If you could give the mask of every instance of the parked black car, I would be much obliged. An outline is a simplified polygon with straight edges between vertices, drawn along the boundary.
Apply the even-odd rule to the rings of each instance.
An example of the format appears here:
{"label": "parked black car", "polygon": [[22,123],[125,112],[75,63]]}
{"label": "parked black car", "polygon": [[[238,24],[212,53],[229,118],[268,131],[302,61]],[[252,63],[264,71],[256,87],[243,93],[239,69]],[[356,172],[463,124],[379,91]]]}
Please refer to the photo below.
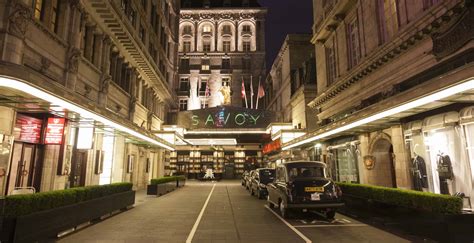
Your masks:
{"label": "parked black car", "polygon": [[249,174],[249,173],[248,171],[244,171],[243,175],[242,173],[241,184],[242,186],[246,187],[247,182]]}
{"label": "parked black car", "polygon": [[277,205],[283,218],[288,218],[291,210],[302,210],[300,211],[316,210],[325,213],[328,219],[333,219],[337,208],[343,206],[342,197],[342,193],[340,189],[332,180],[327,177],[325,164],[321,162],[307,161],[297,161],[284,163],[278,166],[276,170],[275,181],[267,186],[268,194],[268,205],[272,208]]}
{"label": "parked black car", "polygon": [[251,195],[255,195],[258,197],[257,198],[261,199],[266,197],[268,193],[266,188],[268,184],[273,182],[275,177],[275,169],[269,168],[258,168],[251,179],[250,187],[250,191]]}

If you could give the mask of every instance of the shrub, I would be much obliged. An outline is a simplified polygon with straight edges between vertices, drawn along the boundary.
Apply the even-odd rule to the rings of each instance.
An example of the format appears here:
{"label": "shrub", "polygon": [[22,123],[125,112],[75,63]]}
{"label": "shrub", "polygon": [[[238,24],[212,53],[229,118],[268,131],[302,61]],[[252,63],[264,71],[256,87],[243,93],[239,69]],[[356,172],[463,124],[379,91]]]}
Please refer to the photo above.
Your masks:
{"label": "shrub", "polygon": [[113,194],[132,190],[133,183],[114,183],[114,184],[98,186],[98,185],[61,190],[35,193],[36,194],[16,195],[12,195],[5,197],[3,214],[8,217],[12,217],[30,214],[36,212],[52,209],[94,199]]}
{"label": "shrub", "polygon": [[377,186],[357,184],[347,183],[337,183],[341,188],[344,196],[345,194],[370,200],[391,205],[399,206],[421,211],[425,211],[444,214],[461,214],[463,202],[461,198],[448,195],[437,194],[428,192],[423,192],[403,189],[395,188],[390,188]]}
{"label": "shrub", "polygon": [[152,185],[163,184],[168,182],[172,182],[178,180],[185,180],[185,176],[166,176],[164,177],[163,177],[151,179],[150,184]]}

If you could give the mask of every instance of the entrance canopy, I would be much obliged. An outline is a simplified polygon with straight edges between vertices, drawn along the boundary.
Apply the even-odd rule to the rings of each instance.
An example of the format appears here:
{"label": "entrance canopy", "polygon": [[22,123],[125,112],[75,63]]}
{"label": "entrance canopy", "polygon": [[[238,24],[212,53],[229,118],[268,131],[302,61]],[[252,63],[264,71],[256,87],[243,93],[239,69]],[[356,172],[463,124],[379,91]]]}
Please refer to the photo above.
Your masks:
{"label": "entrance canopy", "polygon": [[54,114],[82,124],[86,123],[103,131],[108,131],[112,130],[120,133],[132,142],[145,144],[164,148],[168,150],[174,150],[173,146],[169,143],[162,139],[157,137],[144,129],[138,129],[131,122],[128,124],[121,118],[109,111],[106,116],[103,111],[90,104],[80,104],[67,99],[68,94],[57,95],[49,92],[20,80],[9,78],[11,77],[0,76],[0,105],[10,107],[19,112],[31,112],[35,113],[42,112]]}
{"label": "entrance canopy", "polygon": [[379,103],[373,108],[363,110],[339,121],[318,129],[284,144],[281,149],[286,150],[302,146],[312,145],[312,144],[339,136],[350,135],[378,130],[389,127],[395,124],[399,124],[400,119],[409,116],[455,103],[465,103],[474,102],[474,77],[467,79],[445,88],[432,91],[425,90],[428,94],[424,96],[419,96],[419,89],[413,90],[402,93],[403,97],[393,97],[393,99],[401,101],[394,105],[393,100],[389,99]]}

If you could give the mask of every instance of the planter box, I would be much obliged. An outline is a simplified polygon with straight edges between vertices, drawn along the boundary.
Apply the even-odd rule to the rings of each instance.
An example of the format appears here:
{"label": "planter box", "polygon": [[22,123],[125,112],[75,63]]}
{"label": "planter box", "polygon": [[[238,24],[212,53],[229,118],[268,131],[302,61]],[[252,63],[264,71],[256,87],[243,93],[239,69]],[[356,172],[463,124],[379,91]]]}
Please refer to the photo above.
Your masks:
{"label": "planter box", "polygon": [[4,218],[1,227],[0,242],[25,242],[48,241],[53,241],[57,238],[57,234],[63,231],[70,229],[87,222],[100,219],[100,217],[118,210],[123,210],[135,203],[135,191],[129,191],[111,195],[75,204],[38,212],[32,214],[10,218]]}
{"label": "planter box", "polygon": [[185,186],[186,180],[184,179],[178,179],[176,182],[176,186],[177,188]]}
{"label": "planter box", "polygon": [[154,195],[159,196],[167,193],[168,191],[168,187],[165,182],[164,184],[148,185],[147,186],[147,195]]}
{"label": "planter box", "polygon": [[441,242],[471,242],[474,237],[474,214],[456,214],[452,215],[424,212],[412,209],[370,201],[366,199],[352,196],[345,194],[344,196],[346,213],[362,217],[374,217],[382,218],[384,222],[389,224],[411,234],[429,238]]}

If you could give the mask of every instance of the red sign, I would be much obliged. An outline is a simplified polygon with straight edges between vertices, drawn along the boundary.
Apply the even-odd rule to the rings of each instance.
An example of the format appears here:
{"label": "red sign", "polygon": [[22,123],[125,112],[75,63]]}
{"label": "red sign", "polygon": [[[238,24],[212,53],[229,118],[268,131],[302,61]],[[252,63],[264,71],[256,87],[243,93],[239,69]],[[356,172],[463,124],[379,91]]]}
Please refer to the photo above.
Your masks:
{"label": "red sign", "polygon": [[48,119],[45,138],[44,143],[47,144],[62,144],[64,128],[65,124],[65,119],[63,118],[48,118]]}
{"label": "red sign", "polygon": [[16,140],[31,143],[40,143],[41,132],[42,124],[42,120],[18,114],[17,117],[15,127],[14,136]]}
{"label": "red sign", "polygon": [[278,139],[269,143],[264,145],[263,150],[262,149],[263,154],[267,154],[275,151],[279,151],[281,148],[281,143],[279,137]]}

